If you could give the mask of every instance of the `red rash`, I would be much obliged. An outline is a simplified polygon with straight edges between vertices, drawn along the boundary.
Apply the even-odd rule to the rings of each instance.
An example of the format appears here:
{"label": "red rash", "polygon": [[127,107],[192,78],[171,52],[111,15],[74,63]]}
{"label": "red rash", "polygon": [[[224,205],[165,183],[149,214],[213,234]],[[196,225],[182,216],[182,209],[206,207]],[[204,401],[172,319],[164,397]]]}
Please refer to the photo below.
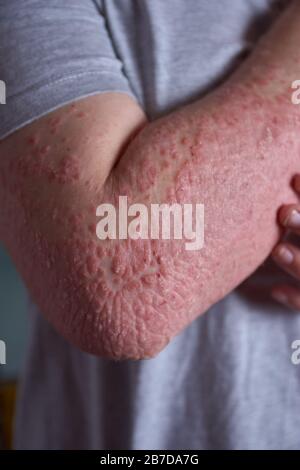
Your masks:
{"label": "red rash", "polygon": [[[73,115],[88,131],[94,117],[72,104],[58,118],[50,119],[43,137],[37,133],[26,140],[23,153],[7,161],[0,173],[1,184],[5,191],[3,238],[41,310],[64,336],[84,350],[113,358],[142,358],[154,356],[177,334],[195,318],[233,289],[256,269],[269,254],[280,235],[276,223],[276,212],[282,204],[296,200],[289,186],[292,176],[299,170],[300,142],[299,132],[300,116],[299,107],[291,105],[291,92],[288,86],[278,86],[285,78],[285,68],[274,65],[256,67],[250,63],[245,71],[209,96],[145,127],[132,141],[103,184],[99,184],[98,161],[92,167],[89,146],[99,144],[86,137],[83,144],[68,138],[69,148],[62,145],[51,150],[53,142],[66,142],[65,127]],[[205,247],[199,252],[185,251],[184,240],[98,240],[95,233],[96,207],[103,202],[118,205],[118,195],[128,195],[128,203],[203,203],[205,207]],[[97,129],[98,140],[105,139],[105,132]],[[32,182],[33,192],[27,192],[28,176]],[[49,199],[49,186],[53,190]]]}
{"label": "red rash", "polygon": [[[210,101],[202,114],[191,108],[150,126],[139,135],[117,167],[103,190],[90,194],[90,202],[84,207],[78,207],[79,213],[68,214],[68,210],[63,204],[53,209],[52,218],[56,227],[58,222],[65,235],[61,240],[53,235],[47,240],[32,225],[32,212],[39,211],[39,201],[23,200],[23,179],[28,172],[35,178],[43,177],[55,186],[73,185],[78,180],[85,180],[85,170],[80,157],[67,154],[54,164],[49,160],[34,160],[27,154],[11,161],[16,179],[7,183],[12,191],[17,192],[23,216],[18,217],[14,225],[19,234],[20,257],[17,261],[34,295],[45,312],[51,312],[51,320],[65,335],[86,350],[115,357],[146,357],[159,350],[176,334],[213,302],[219,300],[215,296],[215,285],[223,295],[255,269],[274,244],[278,235],[274,222],[278,205],[292,195],[288,187],[290,175],[298,169],[300,142],[295,123],[300,124],[299,115],[283,95],[268,103],[249,89],[233,85],[228,86],[214,95],[212,109],[217,106],[218,112],[210,112]],[[129,203],[143,201],[150,196],[150,202],[204,203],[206,208],[205,247],[201,252],[192,253],[185,250],[183,241],[135,241],[131,240],[103,242],[96,238],[95,207],[102,202],[116,202],[119,195],[128,195]],[[232,254],[224,268],[219,262],[222,253],[229,250]],[[209,276],[214,278],[213,288],[202,290]],[[154,154],[161,154],[162,144],[166,150],[165,157],[153,158]],[[285,189],[278,191],[278,180],[285,181]],[[185,133],[190,129],[190,143],[181,135]],[[240,250],[238,242],[241,238],[248,239]],[[161,182],[164,177],[169,185],[162,187]],[[32,258],[39,260],[33,267]],[[179,164],[174,165],[174,154]]]}

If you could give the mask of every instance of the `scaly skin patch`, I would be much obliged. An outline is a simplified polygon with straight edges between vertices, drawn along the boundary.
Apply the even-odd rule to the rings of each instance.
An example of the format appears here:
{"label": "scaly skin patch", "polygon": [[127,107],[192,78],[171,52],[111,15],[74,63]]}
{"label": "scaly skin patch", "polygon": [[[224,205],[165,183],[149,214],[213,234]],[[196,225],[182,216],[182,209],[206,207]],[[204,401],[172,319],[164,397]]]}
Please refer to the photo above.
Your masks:
{"label": "scaly skin patch", "polygon": [[[0,176],[3,210],[1,214],[1,234],[35,301],[57,330],[77,346],[89,352],[113,358],[147,358],[156,354],[187,325],[249,276],[270,253],[279,236],[275,213],[282,204],[297,201],[289,186],[292,177],[300,168],[300,108],[291,104],[291,93],[285,70],[297,70],[298,56],[289,56],[288,62],[272,60],[272,46],[266,42],[263,57],[254,57],[240,73],[218,90],[204,99],[146,126],[129,144],[116,166],[111,172],[100,147],[107,137],[105,129],[95,131],[94,116],[85,106],[71,105],[60,113],[49,118],[41,131],[26,137],[18,155],[3,155]],[[102,203],[118,204],[119,195],[128,196],[128,204],[139,203],[203,203],[205,207],[205,247],[199,252],[185,251],[185,240],[98,240],[95,231],[97,206]],[[72,134],[66,129],[70,120],[78,126]],[[104,163],[108,169],[106,177],[98,170]],[[32,183],[32,190],[27,189],[29,179]],[[96,159],[99,152],[102,161]]]}

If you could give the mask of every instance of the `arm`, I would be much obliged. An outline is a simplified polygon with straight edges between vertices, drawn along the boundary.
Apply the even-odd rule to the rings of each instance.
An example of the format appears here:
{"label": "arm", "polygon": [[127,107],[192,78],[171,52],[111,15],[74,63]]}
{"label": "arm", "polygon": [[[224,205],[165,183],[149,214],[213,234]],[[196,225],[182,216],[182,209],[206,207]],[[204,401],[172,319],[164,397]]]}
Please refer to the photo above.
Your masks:
{"label": "arm", "polygon": [[[222,87],[204,99],[146,126],[127,147],[127,139],[144,120],[143,114],[131,100],[114,94],[83,100],[74,107],[68,106],[16,133],[1,143],[1,198],[4,202],[1,217],[1,235],[39,306],[60,332],[78,346],[93,353],[118,358],[124,357],[137,358],[153,356],[178,332],[252,273],[269,254],[280,235],[276,224],[276,212],[281,203],[296,201],[288,183],[299,166],[299,109],[290,102],[290,85],[300,71],[297,47],[300,43],[299,8],[296,3],[281,19],[239,71]],[[95,235],[95,209],[102,201],[117,204],[118,195],[127,195],[129,204],[136,202],[147,204],[155,202],[205,203],[205,247],[199,252],[186,252],[183,240],[160,241],[142,240],[98,241]]]}

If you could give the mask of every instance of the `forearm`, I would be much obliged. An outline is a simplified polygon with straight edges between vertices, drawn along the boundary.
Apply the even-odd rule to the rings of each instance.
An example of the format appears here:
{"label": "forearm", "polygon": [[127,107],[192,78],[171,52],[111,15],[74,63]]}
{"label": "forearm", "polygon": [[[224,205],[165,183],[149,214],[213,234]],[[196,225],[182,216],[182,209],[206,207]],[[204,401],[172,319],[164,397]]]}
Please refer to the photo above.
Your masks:
{"label": "forearm", "polygon": [[[210,96],[169,116],[147,126],[134,141],[122,159],[113,175],[117,189],[116,194],[127,194],[130,202],[203,203],[205,207],[205,244],[201,252],[189,252],[185,250],[185,241],[149,242],[155,253],[144,270],[152,266],[153,258],[161,260],[158,266],[154,261],[156,272],[151,275],[151,286],[147,303],[141,301],[145,287],[140,290],[141,310],[138,316],[143,320],[143,316],[147,316],[146,329],[162,333],[165,338],[172,337],[194,318],[229,292],[255,270],[266,258],[278,240],[279,232],[276,220],[277,209],[284,203],[297,200],[290,188],[291,179],[300,166],[300,108],[291,103],[291,83],[300,76],[300,47],[299,8],[295,3],[295,10],[288,13],[264,39],[252,56],[228,82]],[[155,305],[157,295],[161,302]],[[122,290],[119,295],[121,303],[123,294]],[[139,297],[138,288],[134,297]]]}

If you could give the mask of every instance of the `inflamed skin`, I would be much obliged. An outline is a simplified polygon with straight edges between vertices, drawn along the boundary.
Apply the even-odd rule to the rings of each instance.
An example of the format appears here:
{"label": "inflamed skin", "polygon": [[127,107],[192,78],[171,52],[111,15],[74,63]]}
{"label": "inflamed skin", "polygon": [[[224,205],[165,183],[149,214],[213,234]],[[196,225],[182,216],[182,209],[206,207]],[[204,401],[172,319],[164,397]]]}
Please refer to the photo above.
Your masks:
{"label": "inflamed skin", "polygon": [[[291,83],[300,76],[300,7],[296,2],[258,45],[253,54],[227,82],[207,97],[149,124],[139,106],[126,95],[111,93],[87,98],[53,112],[2,141],[0,147],[1,236],[40,309],[61,334],[78,347],[91,353],[112,358],[146,358],[154,356],[180,331],[249,276],[269,255],[281,235],[275,217],[280,206],[298,200],[290,187],[291,178],[300,170],[300,107],[291,104]],[[201,251],[186,251],[185,240],[99,240],[96,235],[96,207],[102,203],[118,204],[119,195],[128,196],[128,204],[174,203],[205,204],[205,245]]]}

